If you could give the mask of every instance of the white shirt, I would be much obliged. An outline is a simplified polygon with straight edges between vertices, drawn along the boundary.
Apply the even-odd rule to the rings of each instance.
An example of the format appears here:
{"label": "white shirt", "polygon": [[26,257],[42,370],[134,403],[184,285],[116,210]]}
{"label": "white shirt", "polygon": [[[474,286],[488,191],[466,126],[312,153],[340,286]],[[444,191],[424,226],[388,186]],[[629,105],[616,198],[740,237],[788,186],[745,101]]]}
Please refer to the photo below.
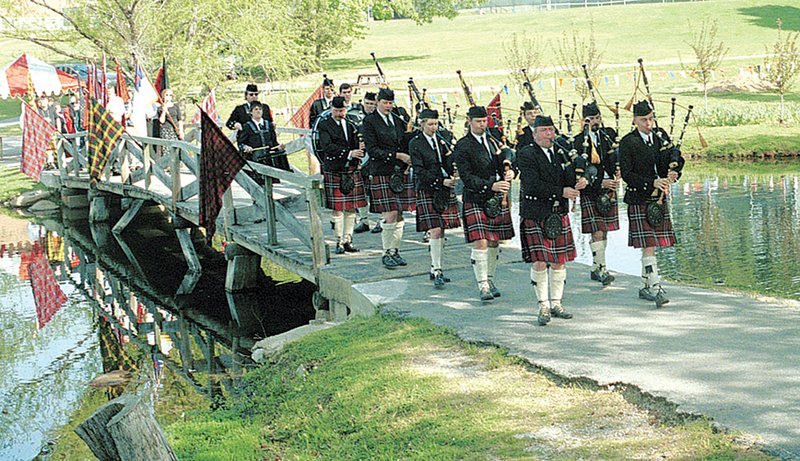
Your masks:
{"label": "white shirt", "polygon": [[640,130],[639,133],[645,144],[650,144],[651,146],[653,142],[652,137],[652,131],[649,135],[641,132]]}
{"label": "white shirt", "polygon": [[476,135],[476,134],[471,132],[472,136],[475,137],[476,140],[483,145],[487,152],[487,154],[491,157],[492,154],[489,150],[489,146],[487,138],[486,140],[486,136],[485,132],[480,136]]}

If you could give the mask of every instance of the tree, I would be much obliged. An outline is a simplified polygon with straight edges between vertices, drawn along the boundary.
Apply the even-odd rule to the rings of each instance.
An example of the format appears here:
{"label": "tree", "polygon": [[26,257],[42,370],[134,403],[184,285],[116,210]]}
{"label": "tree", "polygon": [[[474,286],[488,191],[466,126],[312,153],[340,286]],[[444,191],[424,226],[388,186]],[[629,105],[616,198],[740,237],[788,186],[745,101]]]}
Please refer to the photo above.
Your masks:
{"label": "tree", "polygon": [[570,32],[564,31],[556,46],[556,56],[561,70],[576,80],[575,89],[583,102],[590,96],[581,65],[586,64],[590,76],[594,75],[602,58],[602,52],[598,49],[594,33],[594,22],[592,17],[589,23],[588,31],[578,29],[573,27]]}
{"label": "tree", "polygon": [[[376,15],[376,19],[383,19],[406,18],[414,20],[417,24],[427,23],[431,22],[435,17],[443,17],[449,19],[453,19],[458,13],[458,9],[471,8],[481,5],[488,0],[368,0],[369,4],[373,9],[373,12],[381,12]],[[391,11],[393,13],[390,18],[388,13]]]}
{"label": "tree", "polygon": [[705,110],[708,110],[707,88],[713,72],[719,69],[721,63],[724,57],[728,53],[729,48],[725,46],[724,42],[718,39],[718,22],[715,18],[714,20],[704,19],[698,29],[693,29],[690,21],[689,27],[692,31],[691,38],[687,43],[692,49],[695,55],[696,63],[688,69],[691,76],[703,86]]}
{"label": "tree", "polygon": [[312,60],[304,71],[319,70],[322,66],[322,61],[334,53],[348,50],[353,41],[362,38],[366,30],[366,2],[362,0],[300,0],[292,10],[291,15],[302,33],[296,34],[295,42]]}
{"label": "tree", "polygon": [[542,53],[542,46],[536,34],[526,35],[514,33],[510,36],[509,42],[509,46],[505,49],[504,60],[506,64],[511,70],[511,77],[518,86],[521,92],[525,94],[524,86],[525,78],[522,71],[525,70],[530,80],[534,81],[539,79],[541,75]]}
{"label": "tree", "polygon": [[767,55],[764,62],[766,71],[764,78],[772,84],[776,91],[780,96],[780,123],[783,123],[785,119],[785,111],[784,100],[785,94],[791,90],[795,82],[796,77],[800,71],[800,49],[798,46],[798,39],[800,32],[788,33],[784,36],[782,29],[782,22],[780,18],[777,20],[778,32],[778,36],[776,42],[771,47],[766,47]]}

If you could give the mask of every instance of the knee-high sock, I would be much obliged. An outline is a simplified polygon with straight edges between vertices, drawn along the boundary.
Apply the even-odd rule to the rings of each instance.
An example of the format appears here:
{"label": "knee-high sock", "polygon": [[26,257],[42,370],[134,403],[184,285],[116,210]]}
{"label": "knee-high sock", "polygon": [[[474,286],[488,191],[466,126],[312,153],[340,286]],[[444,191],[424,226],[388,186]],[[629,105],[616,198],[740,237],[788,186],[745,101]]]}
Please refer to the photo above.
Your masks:
{"label": "knee-high sock", "polygon": [[643,279],[647,278],[646,286],[654,287],[660,284],[660,280],[658,272],[657,264],[657,260],[656,256],[642,256],[643,275]]}
{"label": "knee-high sock", "polygon": [[566,269],[556,270],[551,268],[550,273],[549,282],[550,300],[552,304],[561,304],[566,278]]}
{"label": "knee-high sock", "polygon": [[404,221],[401,220],[395,223],[395,227],[393,233],[393,244],[392,248],[398,250],[399,250],[400,244],[402,239],[404,228]]}
{"label": "knee-high sock", "polygon": [[369,220],[369,211],[367,206],[365,206],[357,209],[357,219],[362,222],[364,222],[368,224]]}
{"label": "knee-high sock", "polygon": [[595,241],[590,243],[590,248],[592,252],[593,262],[592,271],[597,271],[602,265],[603,269],[606,265],[605,251],[605,247],[606,239],[601,241]]}
{"label": "knee-high sock", "polygon": [[488,280],[493,280],[495,274],[500,252],[500,247],[488,247]]}
{"label": "knee-high sock", "polygon": [[352,210],[346,210],[343,214],[343,227],[344,241],[352,243],[352,237],[355,224],[355,212]]}
{"label": "knee-high sock", "polygon": [[343,223],[343,218],[342,214],[337,216],[331,216],[331,220],[333,221],[334,225],[334,232],[337,239],[337,243],[341,242],[343,237],[344,232]]}
{"label": "knee-high sock", "polygon": [[394,240],[395,228],[397,225],[397,223],[388,223],[384,222],[382,225],[382,229],[381,234],[383,250],[386,251],[394,248]]}
{"label": "knee-high sock", "polygon": [[442,256],[443,243],[443,239],[439,238],[440,239],[429,239],[429,248],[431,260],[431,271],[441,270],[442,266],[441,262]]}
{"label": "knee-high sock", "polygon": [[549,298],[549,289],[548,272],[546,268],[544,271],[535,271],[532,265],[530,271],[530,276],[532,283],[538,302],[547,305]]}
{"label": "knee-high sock", "polygon": [[484,250],[472,249],[471,260],[476,280],[479,286],[487,282],[488,272],[488,250]]}

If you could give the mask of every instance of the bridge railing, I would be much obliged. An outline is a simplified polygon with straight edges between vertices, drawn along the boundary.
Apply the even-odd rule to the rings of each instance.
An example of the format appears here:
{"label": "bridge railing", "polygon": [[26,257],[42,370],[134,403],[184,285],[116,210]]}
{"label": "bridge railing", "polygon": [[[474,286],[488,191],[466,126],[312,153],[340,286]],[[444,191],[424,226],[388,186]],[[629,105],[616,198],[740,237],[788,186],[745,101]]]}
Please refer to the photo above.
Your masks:
{"label": "bridge railing", "polygon": [[[322,182],[320,176],[310,176],[298,171],[290,172],[250,161],[234,180],[245,193],[251,204],[236,208],[231,188],[224,195],[222,215],[227,239],[233,226],[263,222],[266,227],[267,243],[271,246],[279,246],[277,234],[279,224],[311,250],[313,269],[327,265],[329,252],[323,236],[322,217]],[[121,183],[123,195],[137,189],[150,192],[173,213],[186,217],[187,210],[191,210],[189,220],[197,224],[199,219],[199,162],[201,153],[199,128],[189,129],[186,137],[194,142],[135,136],[124,134],[113,151],[97,185],[97,189],[119,192]],[[86,151],[86,131],[74,134],[60,135],[57,144],[57,163],[62,180],[89,181]],[[284,190],[294,189],[294,193],[305,199],[309,220],[302,220],[281,201],[275,199],[274,180],[279,180]],[[286,144],[286,155],[303,150],[306,144],[302,136]],[[309,135],[309,130],[294,128],[278,128],[277,132],[298,135]],[[247,173],[247,169],[263,177],[262,186]],[[236,212],[251,207],[257,208],[254,212]],[[118,175],[119,180],[111,180]]]}

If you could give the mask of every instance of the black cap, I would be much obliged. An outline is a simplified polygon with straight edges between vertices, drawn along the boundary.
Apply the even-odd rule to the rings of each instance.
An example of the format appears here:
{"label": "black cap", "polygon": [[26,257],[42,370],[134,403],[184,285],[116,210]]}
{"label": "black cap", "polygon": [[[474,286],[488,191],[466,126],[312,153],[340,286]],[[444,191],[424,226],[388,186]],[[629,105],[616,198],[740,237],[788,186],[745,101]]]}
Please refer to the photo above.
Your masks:
{"label": "black cap", "polygon": [[345,108],[345,101],[344,97],[340,96],[334,96],[332,100],[331,105],[333,108],[340,109]]}
{"label": "black cap", "polygon": [[553,119],[549,116],[537,115],[534,121],[533,126],[534,128],[539,127],[554,127]]}
{"label": "black cap", "polygon": [[650,105],[648,101],[644,100],[635,103],[633,107],[634,116],[645,116],[650,114],[653,110]]}
{"label": "black cap", "polygon": [[421,119],[438,119],[439,115],[438,111],[430,109],[424,109],[420,112],[419,117]]}
{"label": "black cap", "polygon": [[487,112],[485,107],[481,106],[473,106],[468,109],[467,116],[470,118],[483,118],[487,117]]}
{"label": "black cap", "polygon": [[326,78],[323,79],[323,87],[335,87],[333,80],[326,77]]}
{"label": "black cap", "polygon": [[259,108],[263,108],[263,104],[256,100],[250,103],[250,111],[257,107]]}
{"label": "black cap", "polygon": [[376,93],[372,92],[366,92],[364,95],[363,99],[365,100],[374,101],[376,100]]}
{"label": "black cap", "polygon": [[246,87],[245,92],[258,92],[258,88],[256,84],[247,84]]}
{"label": "black cap", "polygon": [[521,110],[524,111],[535,110],[535,108],[532,102],[528,101],[525,101],[521,107]]}
{"label": "black cap", "polygon": [[392,90],[388,88],[381,88],[378,93],[377,96],[377,100],[385,100],[394,101],[395,97],[393,90]]}
{"label": "black cap", "polygon": [[600,111],[598,106],[597,106],[596,102],[591,102],[584,105],[582,109],[582,114],[584,118],[593,116],[600,115]]}

